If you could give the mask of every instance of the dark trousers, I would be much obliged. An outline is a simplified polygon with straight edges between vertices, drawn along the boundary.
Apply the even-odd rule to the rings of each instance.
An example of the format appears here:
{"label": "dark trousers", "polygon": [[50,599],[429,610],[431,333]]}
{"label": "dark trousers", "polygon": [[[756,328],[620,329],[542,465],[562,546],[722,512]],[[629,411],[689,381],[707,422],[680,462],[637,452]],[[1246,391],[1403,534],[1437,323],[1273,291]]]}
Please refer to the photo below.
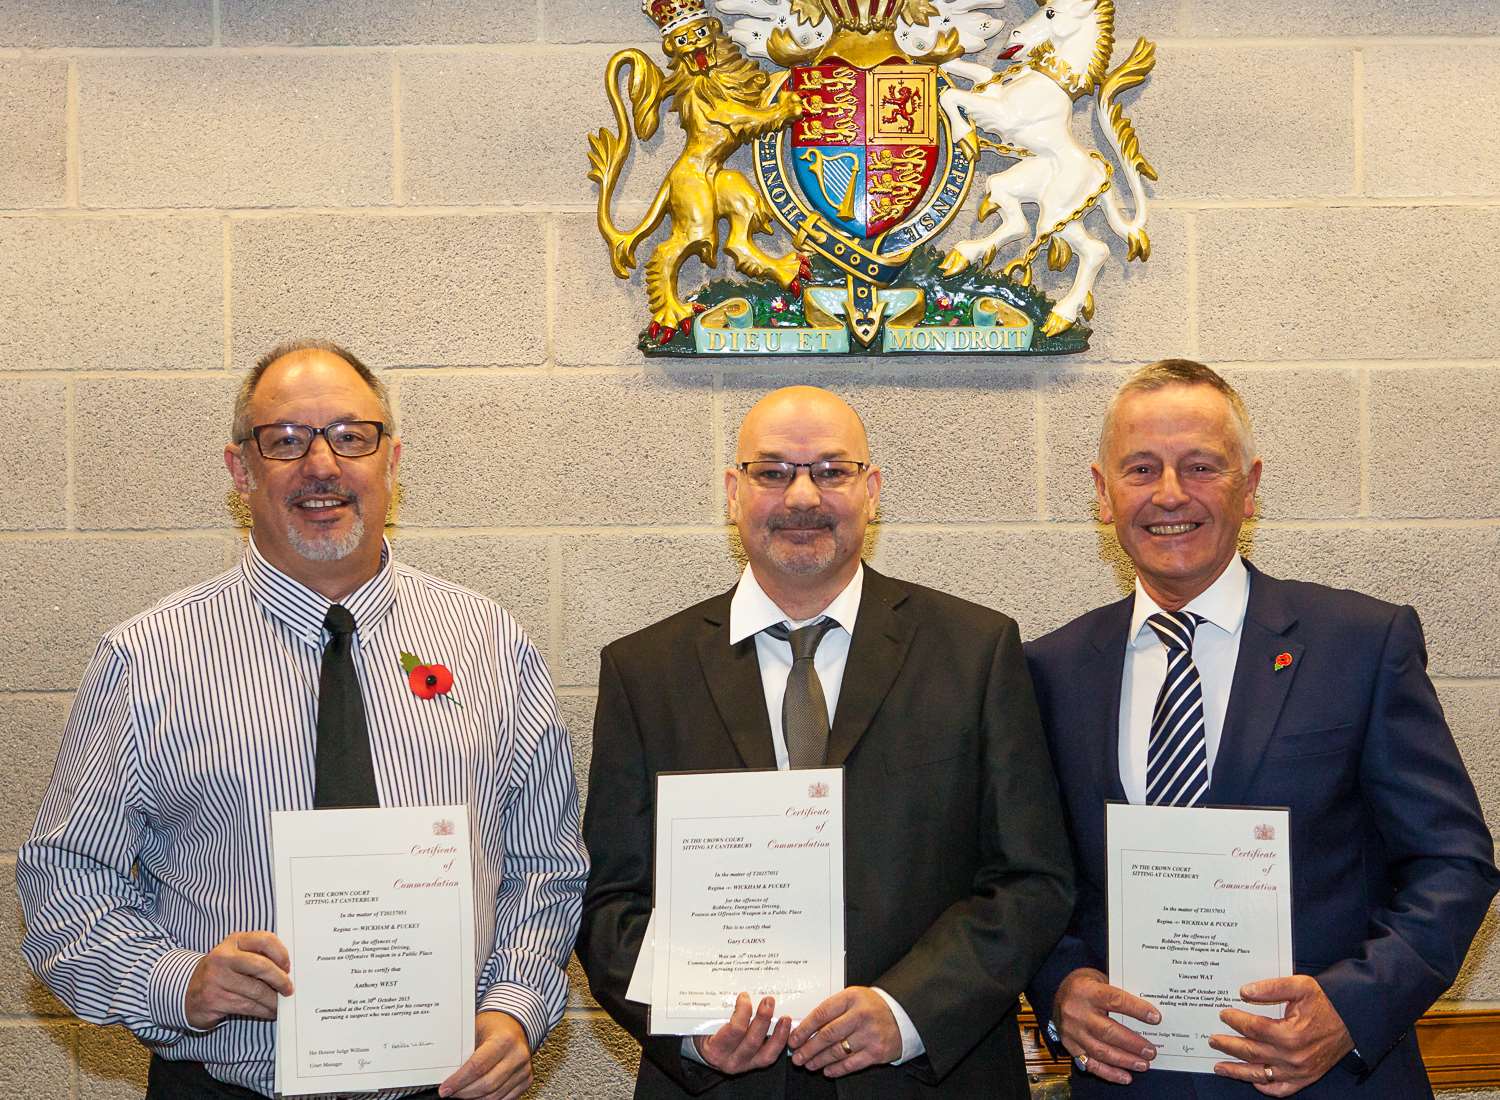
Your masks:
{"label": "dark trousers", "polygon": [[[201,1062],[165,1059],[152,1055],[145,1100],[265,1100],[261,1093],[238,1086],[218,1081],[208,1073]],[[434,1088],[409,1095],[405,1100],[437,1100],[438,1091]]]}

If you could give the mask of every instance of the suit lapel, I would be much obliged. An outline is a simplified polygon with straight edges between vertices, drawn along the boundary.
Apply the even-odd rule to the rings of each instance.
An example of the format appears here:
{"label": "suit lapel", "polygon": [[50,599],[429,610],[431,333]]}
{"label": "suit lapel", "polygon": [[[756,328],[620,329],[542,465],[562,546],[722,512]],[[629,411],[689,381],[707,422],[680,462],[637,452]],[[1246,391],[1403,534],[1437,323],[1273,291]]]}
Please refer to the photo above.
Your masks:
{"label": "suit lapel", "polygon": [[830,767],[842,765],[866,732],[899,673],[911,644],[915,626],[898,610],[906,598],[905,589],[898,583],[877,573],[866,565],[860,604],[830,735],[827,760]]}
{"label": "suit lapel", "polygon": [[704,615],[705,627],[698,639],[698,651],[705,682],[723,723],[746,768],[776,768],[776,759],[753,636],[731,646],[728,625],[731,591],[710,604]]}
{"label": "suit lapel", "polygon": [[1104,789],[1106,800],[1125,801],[1119,766],[1120,734],[1120,706],[1127,635],[1133,611],[1133,594],[1107,608],[1091,638],[1094,665],[1079,682],[1104,685],[1104,697],[1086,711],[1092,717],[1091,728],[1081,731],[1085,742],[1103,749],[1091,755],[1096,771],[1094,789]]}
{"label": "suit lapel", "polygon": [[[1215,805],[1240,805],[1272,735],[1291,686],[1302,663],[1303,646],[1285,636],[1298,619],[1285,600],[1282,584],[1246,564],[1251,578],[1245,621],[1224,723],[1206,802]],[[1280,654],[1290,654],[1292,664],[1277,671],[1275,665]]]}

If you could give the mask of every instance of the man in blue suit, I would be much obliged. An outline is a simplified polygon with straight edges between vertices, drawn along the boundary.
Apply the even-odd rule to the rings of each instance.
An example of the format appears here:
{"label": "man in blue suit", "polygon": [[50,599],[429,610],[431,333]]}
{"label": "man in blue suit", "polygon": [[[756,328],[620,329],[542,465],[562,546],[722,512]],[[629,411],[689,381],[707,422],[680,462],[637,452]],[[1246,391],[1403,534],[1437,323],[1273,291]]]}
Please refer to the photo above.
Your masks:
{"label": "man in blue suit", "polygon": [[[1432,1096],[1412,1026],[1454,979],[1498,884],[1491,838],[1425,668],[1424,640],[1416,612],[1354,592],[1268,577],[1238,556],[1238,531],[1252,513],[1261,471],[1245,406],[1230,385],[1201,363],[1170,359],[1141,369],[1120,388],[1105,418],[1094,476],[1101,519],[1113,525],[1138,574],[1134,595],[1083,616],[1026,648],[1068,818],[1077,872],[1077,902],[1066,932],[1027,992],[1051,1045],[1074,1060],[1073,1097],[1225,1098],[1271,1096],[1415,1098]],[[1247,1003],[1284,1007],[1278,1020],[1227,1007],[1212,1046],[1226,1056],[1210,1076],[1149,1069],[1155,1049],[1110,1012],[1153,1025],[1162,1020],[1159,1007],[1109,984],[1105,809],[1109,800],[1210,806],[1287,806],[1291,814],[1295,975],[1268,975],[1239,991]],[[1176,728],[1156,714],[1158,699],[1178,690],[1190,719]],[[1187,763],[1168,772],[1162,761],[1168,750]]]}

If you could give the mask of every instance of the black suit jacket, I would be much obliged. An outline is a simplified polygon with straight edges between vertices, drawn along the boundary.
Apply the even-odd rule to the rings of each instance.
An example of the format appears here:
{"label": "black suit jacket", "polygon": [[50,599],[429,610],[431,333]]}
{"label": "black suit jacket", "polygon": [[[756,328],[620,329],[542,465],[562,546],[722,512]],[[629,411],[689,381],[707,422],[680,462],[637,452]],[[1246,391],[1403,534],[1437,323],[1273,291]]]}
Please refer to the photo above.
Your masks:
{"label": "black suit jacket", "polygon": [[[1251,566],[1248,608],[1206,804],[1286,806],[1291,810],[1294,968],[1317,978],[1352,1035],[1367,1072],[1337,1067],[1298,1096],[1415,1098],[1431,1094],[1411,1026],[1453,981],[1498,883],[1491,838],[1428,675],[1421,627],[1414,611],[1346,590],[1270,578]],[[1027,993],[1043,1023],[1062,978],[1082,965],[1108,972],[1105,801],[1125,799],[1118,768],[1119,703],[1133,596],[1085,615],[1026,647],[1067,811],[1078,872],[1078,900],[1069,928]],[[1123,1089],[1074,1072],[1074,1097],[1217,1098],[1247,1100],[1260,1095],[1252,1086],[1210,1076],[1152,1070]],[[1274,662],[1284,652],[1293,662],[1278,672]]]}
{"label": "black suit jacket", "polygon": [[[861,601],[831,734],[828,761],[846,769],[846,938],[848,983],[881,986],[912,1017],[927,1054],[901,1067],[873,1067],[838,1081],[839,1097],[1026,1097],[1027,1089],[1015,1018],[1017,996],[1056,939],[1072,901],[1071,872],[1055,789],[1015,623],[1001,614],[923,587],[890,580],[866,568]],[[584,832],[592,861],[578,951],[596,998],[645,1048],[636,1094],[643,1097],[767,1098],[784,1096],[788,1059],[764,1071],[728,1078],[681,1056],[679,1037],[648,1037],[646,1008],[623,998],[651,909],[655,775],[663,771],[776,767],[754,638],[729,645],[729,592],[607,646],[603,653]]]}

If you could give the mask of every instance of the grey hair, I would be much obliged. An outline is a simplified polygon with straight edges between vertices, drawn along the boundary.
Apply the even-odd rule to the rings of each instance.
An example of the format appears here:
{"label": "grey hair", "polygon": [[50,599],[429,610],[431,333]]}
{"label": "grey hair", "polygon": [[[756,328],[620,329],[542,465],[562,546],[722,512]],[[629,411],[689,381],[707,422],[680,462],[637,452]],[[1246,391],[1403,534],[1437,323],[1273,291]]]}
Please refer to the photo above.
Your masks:
{"label": "grey hair", "polygon": [[1207,386],[1220,393],[1229,405],[1237,430],[1237,439],[1244,471],[1248,472],[1258,453],[1248,409],[1238,392],[1219,374],[1204,364],[1186,359],[1175,358],[1162,360],[1139,368],[1124,382],[1112,397],[1104,418],[1098,448],[1098,463],[1103,468],[1114,426],[1114,421],[1119,404],[1130,394],[1156,391],[1172,386]]}
{"label": "grey hair", "polygon": [[321,351],[334,355],[346,362],[367,385],[378,399],[387,436],[396,434],[396,423],[387,388],[371,369],[350,351],[335,342],[319,340],[294,340],[281,343],[259,358],[243,379],[234,406],[232,424],[232,439],[238,443],[249,435],[249,405],[254,393],[264,374],[270,366],[285,356],[304,351]]}

